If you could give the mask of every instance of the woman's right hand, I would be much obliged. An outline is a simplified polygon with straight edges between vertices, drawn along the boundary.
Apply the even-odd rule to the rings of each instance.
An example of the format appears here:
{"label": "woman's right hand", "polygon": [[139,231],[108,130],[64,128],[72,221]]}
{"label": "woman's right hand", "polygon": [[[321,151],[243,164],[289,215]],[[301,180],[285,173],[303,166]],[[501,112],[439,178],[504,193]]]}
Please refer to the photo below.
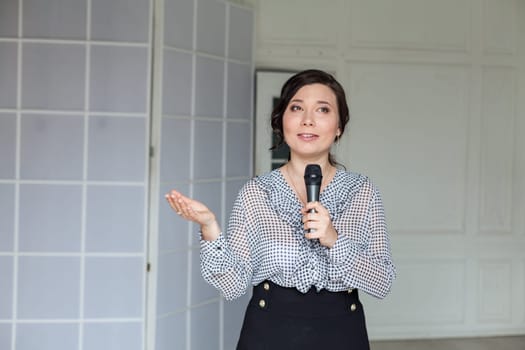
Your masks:
{"label": "woman's right hand", "polygon": [[192,221],[200,225],[203,239],[210,241],[217,239],[221,231],[213,212],[200,202],[192,199],[183,195],[179,192],[175,190],[172,190],[167,194],[165,196],[168,202],[171,207],[178,215],[187,220]]}

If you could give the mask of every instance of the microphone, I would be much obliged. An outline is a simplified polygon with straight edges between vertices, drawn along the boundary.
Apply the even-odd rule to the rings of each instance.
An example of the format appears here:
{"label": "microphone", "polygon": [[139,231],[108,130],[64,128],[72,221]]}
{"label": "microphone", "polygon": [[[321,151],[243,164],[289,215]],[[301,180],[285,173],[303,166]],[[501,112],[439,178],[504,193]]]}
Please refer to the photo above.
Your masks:
{"label": "microphone", "polygon": [[[304,179],[306,187],[307,198],[307,202],[319,201],[320,188],[322,180],[322,174],[321,167],[317,164],[310,164],[305,167]],[[312,208],[309,212],[316,212]]]}

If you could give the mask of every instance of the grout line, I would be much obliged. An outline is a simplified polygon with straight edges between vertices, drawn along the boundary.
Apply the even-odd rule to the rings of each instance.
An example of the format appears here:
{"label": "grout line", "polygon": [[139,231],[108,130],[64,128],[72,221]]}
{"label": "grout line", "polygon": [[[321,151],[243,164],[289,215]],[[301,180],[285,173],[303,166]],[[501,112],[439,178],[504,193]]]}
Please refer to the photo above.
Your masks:
{"label": "grout line", "polygon": [[84,44],[85,48],[85,74],[84,109],[83,113],[84,121],[83,163],[82,188],[81,219],[81,236],[80,259],[79,294],[79,316],[80,320],[79,324],[78,345],[79,350],[83,349],[84,330],[85,298],[86,254],[85,256],[86,246],[87,205],[88,170],[89,142],[89,120],[90,92],[90,87],[91,47],[90,43],[91,33],[91,12],[92,8],[91,0],[87,0],[86,5],[86,40]]}
{"label": "grout line", "polygon": [[153,7],[154,0],[149,0],[148,21],[147,62],[147,73],[146,100],[145,102],[147,118],[144,127],[144,174],[142,190],[144,207],[142,213],[144,220],[142,226],[142,244],[143,250],[141,276],[141,308],[140,306],[142,320],[140,337],[142,341],[142,347],[146,348],[147,344],[148,308],[148,299],[149,277],[151,272],[148,271],[148,264],[150,264],[149,241],[151,232],[149,232],[150,222],[150,211],[152,204],[150,198],[157,198],[158,192],[153,194],[151,189],[155,188],[155,182],[152,182],[151,170],[152,166],[151,163],[155,158],[151,158],[151,150],[160,151],[152,145],[152,124],[154,121],[152,104],[153,102],[152,91],[154,91],[153,82],[153,49],[152,40],[154,20]]}
{"label": "grout line", "polygon": [[[17,109],[22,113],[27,114],[50,115],[59,115],[70,116],[75,115],[82,116],[86,114],[86,109],[72,110],[46,110],[42,109],[40,110],[19,108],[21,109]],[[94,116],[117,117],[134,118],[148,118],[148,113],[135,113],[119,112],[93,111],[89,111],[89,115]],[[12,112],[12,109],[0,109],[0,112]]]}
{"label": "grout line", "polygon": [[[225,223],[227,222],[225,215],[226,215],[226,188],[227,166],[227,137],[228,121],[227,117],[228,105],[229,66],[228,62],[229,50],[229,30],[230,26],[229,22],[230,8],[226,2],[225,7],[225,31],[224,54],[223,61],[224,59],[223,98],[223,113],[222,118],[223,122],[222,143],[222,168],[221,191],[221,220],[224,230],[226,227]],[[219,305],[219,350],[223,350],[224,346],[224,306],[223,299],[219,298],[218,307]]]}
{"label": "grout line", "polygon": [[[40,44],[49,44],[72,45],[85,45],[86,40],[62,39],[33,38],[22,38],[20,39],[23,43]],[[93,41],[88,38],[90,33],[86,33],[89,42],[93,45],[102,46],[108,46],[131,47],[135,47],[148,48],[150,43],[133,42],[113,41]],[[86,24],[89,25],[89,23]]]}
{"label": "grout line", "polygon": [[23,251],[19,251],[14,253],[0,253],[0,256],[7,256],[30,257],[83,257],[81,256],[90,257],[123,258],[134,258],[143,257],[144,253],[142,252],[53,252]]}
{"label": "grout line", "polygon": [[93,323],[139,323],[143,321],[142,318],[91,318],[82,319],[76,318],[70,319],[20,319],[15,323],[22,324],[31,324],[35,323],[40,324],[71,324]]}
{"label": "grout line", "polygon": [[[191,107],[190,137],[189,178],[194,179],[195,153],[195,121],[196,99],[196,73],[197,51],[196,53],[197,42],[198,0],[193,1],[193,19],[192,42],[192,64]],[[187,239],[188,254],[187,259],[188,265],[186,290],[187,288],[186,304],[189,309],[191,304],[192,262],[192,249],[190,248],[193,244],[193,237],[192,233],[194,226],[191,222],[188,226]],[[192,313],[188,310],[186,313],[186,350],[191,350],[191,319]],[[192,198],[194,191],[193,183],[190,183],[188,188],[189,194]]]}
{"label": "grout line", "polygon": [[[16,108],[0,108],[0,113],[11,113],[16,114],[18,111],[18,109]],[[18,51],[18,48],[17,49]]]}
{"label": "grout line", "polygon": [[[157,323],[156,317],[158,266],[158,253],[159,249],[158,238],[158,230],[160,175],[159,169],[160,137],[160,131],[162,120],[162,110],[159,101],[163,101],[161,96],[154,97],[158,89],[161,94],[163,88],[157,89],[157,85],[162,87],[162,54],[156,55],[162,52],[162,30],[163,22],[159,10],[163,9],[164,4],[162,0],[150,0],[149,5],[149,19],[148,80],[147,105],[149,109],[146,131],[145,174],[144,211],[143,245],[144,249],[143,272],[143,293],[142,304],[143,321],[141,329],[142,333],[142,349],[154,349],[156,345],[156,333]],[[155,154],[150,154],[152,149]],[[160,81],[156,83],[157,77]]]}
{"label": "grout line", "polygon": [[0,180],[0,183],[30,184],[35,185],[35,184],[48,185],[63,185],[67,186],[72,185],[81,185],[86,184],[96,186],[133,186],[140,187],[144,186],[144,183],[134,182],[121,182],[99,181],[87,181],[83,182],[82,180],[17,180]]}
{"label": "grout line", "polygon": [[[222,115],[219,117],[210,117],[194,116],[190,118],[197,121],[215,122],[220,123],[224,121],[224,117]],[[251,122],[249,119],[245,118],[227,118],[227,121],[238,122],[243,123],[247,123]],[[165,115],[164,117],[173,119],[182,120],[186,120],[190,119],[189,117],[185,116],[181,116]]]}
{"label": "grout line", "polygon": [[170,52],[174,52],[190,54],[196,53],[198,56],[222,61],[225,60],[228,62],[235,63],[242,65],[250,66],[252,62],[239,59],[227,57],[229,53],[225,52],[224,56],[219,55],[210,53],[204,51],[192,50],[181,48],[173,46],[165,45],[165,50]]}
{"label": "grout line", "polygon": [[[51,185],[81,185],[83,184],[82,180],[19,180],[19,181],[12,179],[0,179],[0,184],[29,184],[36,185],[34,184]],[[99,181],[85,181],[86,185],[97,186],[118,186],[141,187],[145,185],[143,183],[135,182],[121,182]],[[162,184],[170,183],[183,184],[210,183],[217,182],[223,180],[222,176],[217,178],[211,178],[197,179],[189,181],[174,181],[162,182]],[[234,181],[237,180],[245,180],[251,178],[250,174],[245,176],[230,176],[225,178],[228,180]]]}
{"label": "grout line", "polygon": [[15,183],[14,214],[14,230],[13,250],[12,303],[11,345],[11,350],[16,350],[17,325],[18,309],[18,283],[19,261],[18,253],[19,245],[19,220],[20,198],[20,174],[21,152],[21,115],[22,93],[22,59],[23,51],[21,39],[23,35],[23,28],[22,24],[23,18],[23,0],[20,0],[18,5],[18,30],[17,49],[18,53],[17,62],[17,75],[16,128]]}

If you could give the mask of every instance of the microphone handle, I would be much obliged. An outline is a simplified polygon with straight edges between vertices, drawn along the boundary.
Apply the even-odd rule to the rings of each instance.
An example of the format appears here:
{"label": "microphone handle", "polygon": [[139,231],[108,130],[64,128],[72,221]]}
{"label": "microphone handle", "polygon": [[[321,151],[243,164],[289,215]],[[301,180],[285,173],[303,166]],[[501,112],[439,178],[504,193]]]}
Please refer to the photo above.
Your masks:
{"label": "microphone handle", "polygon": [[[320,186],[318,185],[306,185],[307,202],[310,202],[319,201]],[[316,211],[314,209],[310,209],[309,212],[312,213]]]}

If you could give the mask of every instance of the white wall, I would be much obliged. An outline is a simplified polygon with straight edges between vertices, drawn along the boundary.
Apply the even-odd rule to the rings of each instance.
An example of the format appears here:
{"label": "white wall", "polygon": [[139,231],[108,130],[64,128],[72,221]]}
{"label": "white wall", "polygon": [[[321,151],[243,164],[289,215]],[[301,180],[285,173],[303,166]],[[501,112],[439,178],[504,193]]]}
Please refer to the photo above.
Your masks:
{"label": "white wall", "polygon": [[398,273],[391,295],[383,302],[364,297],[371,338],[440,337],[497,334],[524,334],[525,327],[525,2],[517,0],[424,0],[348,0],[270,0],[254,1],[256,12],[256,64],[257,68],[298,69],[314,67],[334,71],[347,90],[351,113],[350,129],[338,149],[339,158],[349,169],[369,175],[382,190],[386,208]]}

